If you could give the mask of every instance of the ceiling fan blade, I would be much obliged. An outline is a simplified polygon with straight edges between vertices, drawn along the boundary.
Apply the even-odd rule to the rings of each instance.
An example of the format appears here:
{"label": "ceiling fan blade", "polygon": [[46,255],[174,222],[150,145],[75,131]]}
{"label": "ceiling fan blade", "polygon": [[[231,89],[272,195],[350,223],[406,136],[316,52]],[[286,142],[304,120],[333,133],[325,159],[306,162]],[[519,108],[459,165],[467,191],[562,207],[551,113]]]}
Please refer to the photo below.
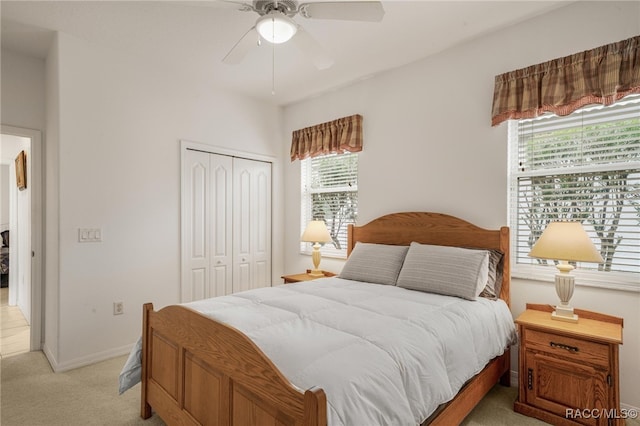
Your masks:
{"label": "ceiling fan blade", "polygon": [[241,62],[249,51],[258,44],[259,36],[254,26],[247,31],[242,37],[233,47],[227,54],[223,59],[222,62],[229,64],[237,64]]}
{"label": "ceiling fan blade", "polygon": [[334,62],[333,59],[319,43],[300,26],[298,26],[297,32],[291,40],[299,49],[311,59],[316,67],[321,70],[326,69],[332,66]]}
{"label": "ceiling fan blade", "polygon": [[220,9],[230,9],[242,11],[254,11],[251,1],[247,0],[246,1],[238,0],[215,0],[211,1],[193,0],[166,0],[165,2],[169,4],[194,7],[208,7]]}
{"label": "ceiling fan blade", "polygon": [[385,13],[381,1],[351,1],[339,2],[335,2],[318,2],[304,3],[299,6],[300,15],[306,18],[319,19],[326,19],[375,22],[381,21]]}
{"label": "ceiling fan blade", "polygon": [[251,1],[247,0],[243,1],[239,0],[218,0],[214,2],[218,4],[218,7],[225,6],[230,8],[234,8],[241,11],[255,11]]}

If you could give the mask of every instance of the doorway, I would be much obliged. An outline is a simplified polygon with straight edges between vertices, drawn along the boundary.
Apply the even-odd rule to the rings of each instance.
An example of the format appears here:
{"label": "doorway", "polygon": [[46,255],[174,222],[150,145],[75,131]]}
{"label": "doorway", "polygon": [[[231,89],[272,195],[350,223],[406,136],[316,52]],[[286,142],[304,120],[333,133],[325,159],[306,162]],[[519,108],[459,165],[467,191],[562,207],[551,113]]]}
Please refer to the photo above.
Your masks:
{"label": "doorway", "polygon": [[[2,306],[3,312],[11,311],[17,328],[5,331],[5,325],[11,324],[3,324],[3,357],[6,348],[24,348],[28,350],[37,350],[41,349],[42,323],[42,220],[42,189],[41,132],[34,130],[2,125],[0,140],[0,162],[2,169],[0,184],[1,205],[0,210],[0,232],[3,232],[3,255],[6,259],[6,274],[7,288],[2,290],[4,296],[6,291],[7,306]],[[18,341],[21,334],[27,341]],[[19,315],[24,318],[24,323],[20,324]],[[4,337],[11,337],[10,342],[5,342]],[[25,333],[24,325],[29,328]]]}

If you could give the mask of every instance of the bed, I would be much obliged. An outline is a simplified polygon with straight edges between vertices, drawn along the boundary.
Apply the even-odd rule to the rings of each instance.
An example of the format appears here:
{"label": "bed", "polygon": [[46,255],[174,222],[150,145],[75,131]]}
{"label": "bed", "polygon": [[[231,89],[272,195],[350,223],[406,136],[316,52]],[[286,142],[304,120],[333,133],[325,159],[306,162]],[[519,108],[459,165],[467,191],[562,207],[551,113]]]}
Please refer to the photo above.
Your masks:
{"label": "bed", "polygon": [[[166,307],[156,312],[150,303],[143,306],[141,417],[149,418],[153,409],[169,425],[223,424],[326,425],[334,411],[328,412],[327,395],[322,387],[310,385],[303,388],[293,385],[281,371],[288,370],[288,365],[280,363],[280,370],[276,365],[254,341],[234,327],[206,316],[194,310],[195,306],[175,305]],[[362,226],[350,226],[348,249],[350,255],[359,243],[404,246],[417,243],[438,246],[497,250],[503,253],[499,297],[508,307],[509,301],[509,232],[507,226],[496,230],[486,230],[458,218],[436,213],[413,212],[386,215]],[[501,353],[488,361],[473,378],[465,381],[454,397],[441,404],[425,419],[413,423],[437,425],[458,424],[496,383],[509,384],[510,368],[508,342]],[[327,280],[310,290],[310,282],[296,291],[324,291],[324,287],[340,286]],[[282,286],[273,290],[288,293],[294,292],[294,287]],[[380,292],[397,291],[389,286],[378,286]]]}

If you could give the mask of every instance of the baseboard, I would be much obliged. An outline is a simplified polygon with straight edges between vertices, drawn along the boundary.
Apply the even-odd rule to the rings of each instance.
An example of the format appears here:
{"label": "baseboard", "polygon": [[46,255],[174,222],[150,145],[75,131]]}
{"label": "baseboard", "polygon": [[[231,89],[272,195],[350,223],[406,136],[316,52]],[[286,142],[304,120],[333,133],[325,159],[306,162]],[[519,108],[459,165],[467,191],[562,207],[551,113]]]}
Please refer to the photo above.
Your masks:
{"label": "baseboard", "polygon": [[54,372],[56,371],[55,366],[57,365],[57,361],[53,353],[49,347],[45,342],[42,346],[42,351],[47,359]]}
{"label": "baseboard", "polygon": [[130,344],[124,346],[93,354],[83,357],[76,358],[65,362],[58,363],[48,350],[46,346],[43,349],[54,372],[58,373],[97,363],[112,358],[130,353],[131,350],[135,344]]}
{"label": "baseboard", "polygon": [[[637,416],[640,411],[640,407],[636,407],[623,403],[620,404],[622,412],[633,413],[635,413],[635,416]],[[637,417],[633,417],[636,418],[638,418]]]}

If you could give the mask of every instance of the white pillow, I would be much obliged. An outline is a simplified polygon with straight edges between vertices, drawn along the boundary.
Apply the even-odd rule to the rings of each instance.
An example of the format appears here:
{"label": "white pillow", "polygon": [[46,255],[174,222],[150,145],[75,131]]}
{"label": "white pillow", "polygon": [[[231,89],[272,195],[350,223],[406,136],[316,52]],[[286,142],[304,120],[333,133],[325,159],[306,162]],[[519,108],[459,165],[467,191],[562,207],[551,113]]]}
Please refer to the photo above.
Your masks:
{"label": "white pillow", "polygon": [[426,245],[412,242],[405,258],[404,263],[397,280],[397,286],[409,289],[459,297],[473,301],[483,290],[488,280],[489,260],[489,252],[485,250],[478,250],[444,246]]}
{"label": "white pillow", "polygon": [[406,254],[408,250],[408,246],[404,246],[364,243],[358,242],[355,246],[343,268],[339,276],[340,278],[365,282],[390,285],[395,285]]}

